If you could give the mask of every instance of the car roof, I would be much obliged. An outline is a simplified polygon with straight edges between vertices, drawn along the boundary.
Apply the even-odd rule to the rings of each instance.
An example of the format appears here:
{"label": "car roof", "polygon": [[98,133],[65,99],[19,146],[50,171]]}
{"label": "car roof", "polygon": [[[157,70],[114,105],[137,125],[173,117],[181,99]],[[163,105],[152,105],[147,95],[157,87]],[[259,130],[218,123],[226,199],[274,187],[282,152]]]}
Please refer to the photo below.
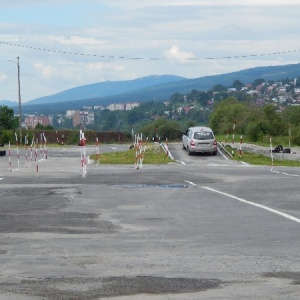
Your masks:
{"label": "car roof", "polygon": [[212,132],[212,129],[208,127],[202,126],[197,126],[193,127],[188,128],[194,131],[208,131]]}

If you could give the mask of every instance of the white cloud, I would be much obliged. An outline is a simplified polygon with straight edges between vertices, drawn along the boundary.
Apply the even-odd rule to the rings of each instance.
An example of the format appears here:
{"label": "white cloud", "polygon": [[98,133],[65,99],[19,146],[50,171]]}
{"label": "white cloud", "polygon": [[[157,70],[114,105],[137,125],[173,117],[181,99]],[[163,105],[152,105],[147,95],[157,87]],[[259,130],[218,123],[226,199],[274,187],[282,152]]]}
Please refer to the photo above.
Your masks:
{"label": "white cloud", "polygon": [[34,68],[39,71],[43,79],[50,79],[58,75],[59,75],[58,69],[49,65],[45,65],[44,63],[39,62],[34,64]]}
{"label": "white cloud", "polygon": [[89,45],[99,45],[106,42],[100,41],[96,40],[98,39],[88,37],[88,38],[80,36],[70,36],[68,37],[61,35],[60,36],[50,35],[49,38],[51,41],[58,42],[63,45],[73,45],[77,46],[84,45],[84,46]]}
{"label": "white cloud", "polygon": [[0,74],[0,81],[5,81],[8,77],[6,74]]}
{"label": "white cloud", "polygon": [[103,1],[99,1],[100,4],[104,2],[108,5],[125,8],[130,10],[135,9],[139,9],[145,7],[151,7],[155,6],[160,7],[165,6],[169,7],[174,6],[192,6],[196,7],[205,6],[223,7],[228,6],[226,7],[235,6],[263,6],[292,5],[299,5],[299,0],[263,0],[265,1],[257,0],[249,0],[245,1],[237,0],[225,0],[227,1],[221,0],[167,0],[163,1],[157,0],[145,0],[141,1],[131,0],[123,1],[125,0]]}
{"label": "white cloud", "polygon": [[197,57],[191,52],[187,52],[180,50],[178,46],[177,45],[173,45],[169,50],[164,53],[166,58],[171,59],[177,60],[181,62],[182,63],[186,63],[190,60]]}
{"label": "white cloud", "polygon": [[97,62],[99,63],[90,63],[86,65],[86,70],[91,71],[125,71],[126,69],[127,68],[123,65],[112,63],[111,64],[103,63]]}

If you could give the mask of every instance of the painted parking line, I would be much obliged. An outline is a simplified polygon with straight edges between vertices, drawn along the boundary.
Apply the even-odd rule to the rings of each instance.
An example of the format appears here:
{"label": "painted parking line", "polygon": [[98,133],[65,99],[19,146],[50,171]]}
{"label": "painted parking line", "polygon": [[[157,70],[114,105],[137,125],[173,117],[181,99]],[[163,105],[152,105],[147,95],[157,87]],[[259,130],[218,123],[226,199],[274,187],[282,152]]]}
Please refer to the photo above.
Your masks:
{"label": "painted parking line", "polygon": [[221,151],[218,149],[218,153],[220,153],[223,157],[225,160],[229,160],[227,156]]}
{"label": "painted parking line", "polygon": [[300,175],[296,174],[292,174],[284,172],[276,171],[272,169],[274,168],[271,168],[270,172],[272,173],[279,174],[287,176],[296,177],[300,177]]}
{"label": "painted parking line", "polygon": [[297,218],[288,214],[282,212],[271,208],[266,206],[249,201],[235,196],[230,194],[226,193],[213,189],[209,187],[202,187],[202,188],[210,191],[216,193],[220,194],[239,201],[243,203],[249,204],[268,211],[276,214],[293,221],[300,223],[300,219]]}

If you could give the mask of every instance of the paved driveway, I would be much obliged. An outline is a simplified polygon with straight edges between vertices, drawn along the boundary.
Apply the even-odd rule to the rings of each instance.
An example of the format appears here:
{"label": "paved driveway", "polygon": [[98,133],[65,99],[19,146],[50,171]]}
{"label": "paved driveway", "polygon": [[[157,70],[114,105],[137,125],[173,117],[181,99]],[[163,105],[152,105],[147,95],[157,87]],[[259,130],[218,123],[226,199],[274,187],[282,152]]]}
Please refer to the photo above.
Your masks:
{"label": "paved driveway", "polygon": [[[0,160],[0,300],[81,299],[245,299],[299,299],[300,265],[300,233],[299,168],[277,168],[275,173],[267,166],[251,166],[225,159],[222,155],[212,156],[202,155],[188,156],[180,145],[172,144],[169,149],[177,162],[167,165],[145,165],[139,170],[134,169],[134,157],[132,165],[88,165],[86,177],[82,177],[82,168],[79,148],[49,149],[47,161],[42,158],[38,163],[40,172],[36,172],[36,161],[26,165],[23,155],[19,167],[8,172],[8,159]],[[109,150],[118,152],[123,146],[116,145]],[[95,149],[89,148],[87,153],[92,153]],[[16,166],[15,155],[12,164]]]}

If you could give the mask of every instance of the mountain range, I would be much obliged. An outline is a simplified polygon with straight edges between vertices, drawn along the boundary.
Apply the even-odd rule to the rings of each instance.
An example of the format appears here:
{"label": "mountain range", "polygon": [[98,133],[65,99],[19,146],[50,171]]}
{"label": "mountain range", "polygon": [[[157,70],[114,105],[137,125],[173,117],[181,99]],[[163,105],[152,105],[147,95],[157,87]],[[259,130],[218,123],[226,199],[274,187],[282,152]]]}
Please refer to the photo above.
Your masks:
{"label": "mountain range", "polygon": [[[255,79],[262,78],[266,80],[280,80],[288,78],[291,79],[300,77],[300,64],[289,64],[291,65],[257,67],[240,71],[217,75],[208,76],[191,79],[173,75],[155,75],[127,81],[108,81],[81,86],[66,90],[59,93],[48,96],[35,99],[22,104],[22,109],[23,113],[29,113],[45,111],[49,113],[54,113],[62,110],[73,109],[80,109],[84,106],[106,105],[112,103],[138,102],[155,101],[165,101],[169,99],[172,94],[177,93],[185,94],[193,90],[199,90],[206,91],[210,89],[215,85],[220,84],[229,87],[235,80],[239,80],[245,84],[252,83]],[[6,105],[17,110],[18,103],[2,100],[0,105]]]}

